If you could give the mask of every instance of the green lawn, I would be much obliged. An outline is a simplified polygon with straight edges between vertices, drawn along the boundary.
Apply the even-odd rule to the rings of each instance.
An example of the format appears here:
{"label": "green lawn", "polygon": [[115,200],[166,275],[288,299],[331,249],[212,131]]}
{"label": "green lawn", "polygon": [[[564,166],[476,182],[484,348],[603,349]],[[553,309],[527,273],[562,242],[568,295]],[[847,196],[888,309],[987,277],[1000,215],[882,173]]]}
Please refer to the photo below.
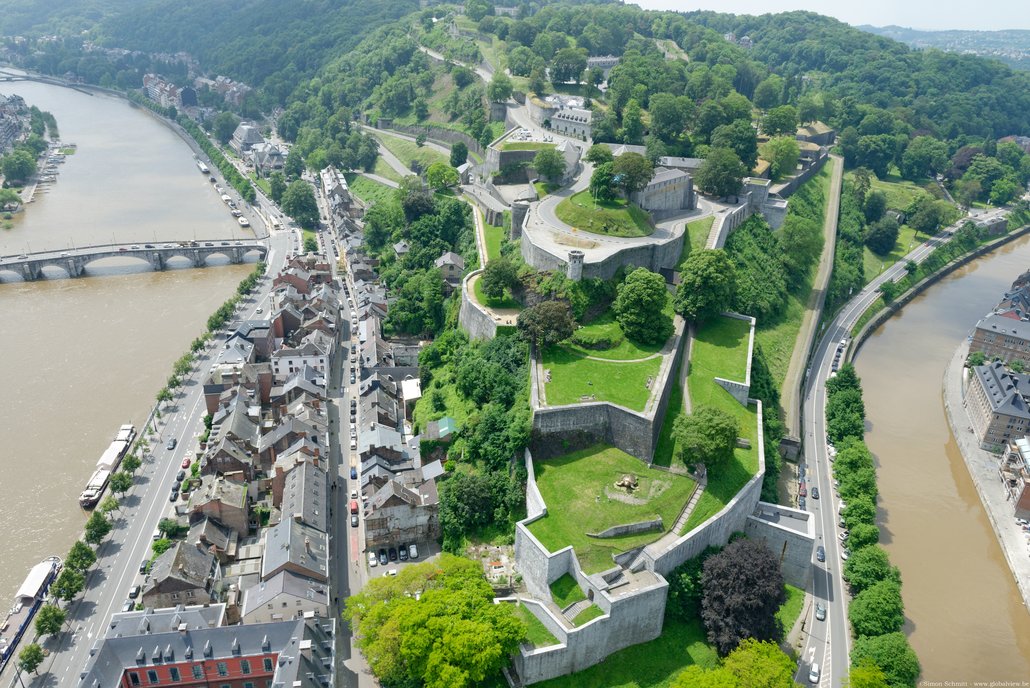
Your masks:
{"label": "green lawn", "polygon": [[258,177],[253,171],[248,175],[250,179],[266,196],[270,196],[271,192],[270,183],[268,179]]}
{"label": "green lawn", "polygon": [[626,648],[611,655],[604,661],[583,671],[535,684],[539,688],[668,688],[677,674],[693,663],[710,669],[718,665],[718,656],[715,650],[707,644],[705,632],[699,620],[685,622],[666,617],[662,634],[655,640]]}
{"label": "green lawn", "polygon": [[684,250],[681,256],[678,270],[682,270],[682,265],[691,252],[701,250],[706,247],[709,234],[714,221],[714,216],[710,216],[689,222],[686,226],[687,240],[684,245]]}
{"label": "green lawn", "polygon": [[489,224],[484,219],[483,224],[483,230],[485,242],[485,248],[488,260],[495,260],[501,256],[501,244],[506,235],[504,228]]}
{"label": "green lawn", "polygon": [[577,627],[584,625],[594,619],[604,615],[603,610],[595,604],[591,604],[591,605],[578,614],[576,616],[572,621],[573,625]]}
{"label": "green lawn", "polygon": [[559,189],[559,185],[550,182],[536,181],[533,184],[539,198],[541,199]]}
{"label": "green lawn", "polygon": [[588,190],[584,190],[560,202],[554,211],[558,219],[572,227],[587,232],[622,237],[637,237],[650,235],[655,230],[648,222],[649,217],[647,213],[634,204],[621,199],[610,201],[595,201]]}
{"label": "green lawn", "polygon": [[[647,357],[661,350],[665,342],[657,344],[645,344],[634,342],[625,337],[619,324],[616,320],[614,310],[610,308],[600,315],[582,326],[576,331],[582,335],[604,335],[612,339],[622,339],[618,345],[609,349],[592,349],[576,344],[570,339],[564,344],[568,349],[581,354],[612,360],[633,360]],[[673,312],[672,299],[670,295],[665,311],[667,317],[672,318]]]}
{"label": "green lawn", "polygon": [[[685,415],[683,400],[683,387],[677,382],[670,391],[669,399],[653,460],[654,465],[670,467],[674,456],[678,455],[677,447],[678,443],[673,433],[676,419]],[[678,362],[674,375],[678,381],[680,364]]]}
{"label": "green lawn", "polygon": [[565,609],[576,602],[586,599],[586,596],[576,581],[570,574],[566,573],[550,584],[550,588],[553,601],[560,609]]}
{"label": "green lawn", "polygon": [[743,407],[724,389],[713,380],[717,376],[732,380],[743,380],[743,368],[746,364],[747,337],[742,333],[747,322],[728,318],[710,321],[700,329],[693,343],[688,384],[693,410],[705,405],[718,408],[738,419],[740,436],[750,441],[751,449],[735,448],[733,459],[724,465],[710,469],[706,488],[681,533],[685,533],[700,525],[723,508],[758,470],[757,407]]}
{"label": "green lawn", "polygon": [[528,628],[527,636],[524,643],[528,644],[535,648],[545,647],[558,644],[558,640],[555,637],[539,619],[522,604],[514,604],[515,615],[526,623]]}
{"label": "green lawn", "polygon": [[437,162],[449,162],[448,156],[427,145],[419,147],[413,141],[383,134],[377,134],[376,136],[388,150],[392,152],[402,163],[410,169],[413,162],[417,161],[424,169]]}
{"label": "green lawn", "polygon": [[359,175],[353,175],[346,175],[351,192],[361,200],[367,204],[372,204],[389,198],[393,194],[394,189],[370,178]]}
{"label": "green lawn", "polygon": [[481,284],[481,275],[473,279],[473,289],[476,300],[482,305],[494,309],[522,309],[522,305],[512,297],[510,291],[505,290],[505,296],[498,298],[487,297],[483,291]]}
{"label": "green lawn", "polygon": [[785,635],[791,630],[802,610],[804,600],[805,592],[800,589],[790,585],[785,585],[787,596],[786,600],[776,614]]}
{"label": "green lawn", "polygon": [[[551,552],[572,545],[585,573],[595,573],[613,566],[612,555],[656,540],[661,534],[655,531],[615,538],[598,539],[587,537],[586,532],[599,532],[611,526],[661,517],[668,528],[672,526],[693,490],[695,482],[688,477],[649,469],[645,463],[615,448],[598,445],[562,457],[534,464],[537,483],[549,514],[529,525],[531,531]],[[633,497],[643,503],[630,503],[608,496],[624,494],[614,488],[614,483],[628,472],[637,476],[639,486]]]}
{"label": "green lawn", "polygon": [[511,151],[518,150],[541,150],[554,148],[555,144],[547,142],[527,141],[506,141],[501,145],[502,150],[507,150]]}
{"label": "green lawn", "polygon": [[546,385],[546,402],[552,406],[581,403],[584,397],[592,395],[596,401],[609,401],[642,412],[652,391],[646,385],[648,378],[654,379],[657,375],[662,361],[661,357],[633,363],[623,363],[589,359],[583,354],[561,346],[553,346],[543,353],[543,368],[551,370],[551,380]]}
{"label": "green lawn", "polygon": [[377,156],[373,172],[375,174],[382,177],[399,183],[402,179],[402,175],[384,160],[381,156]]}
{"label": "green lawn", "polygon": [[911,250],[917,246],[920,241],[916,236],[915,230],[905,224],[901,226],[898,239],[892,251],[884,257],[874,254],[868,247],[864,247],[864,255],[863,260],[865,283],[869,282],[884,270],[890,267],[900,260]]}
{"label": "green lawn", "polygon": [[424,430],[428,422],[449,416],[455,419],[460,427],[464,427],[466,421],[469,415],[476,410],[475,404],[465,399],[459,395],[455,386],[451,366],[447,365],[441,368],[434,369],[432,381],[427,389],[423,390],[423,396],[416,402],[413,414],[413,422],[418,429]]}
{"label": "green lawn", "polygon": [[883,191],[887,197],[887,208],[905,211],[915,199],[922,195],[930,195],[926,188],[911,181],[902,179],[898,174],[892,174],[882,181],[873,176],[871,180],[871,189]]}

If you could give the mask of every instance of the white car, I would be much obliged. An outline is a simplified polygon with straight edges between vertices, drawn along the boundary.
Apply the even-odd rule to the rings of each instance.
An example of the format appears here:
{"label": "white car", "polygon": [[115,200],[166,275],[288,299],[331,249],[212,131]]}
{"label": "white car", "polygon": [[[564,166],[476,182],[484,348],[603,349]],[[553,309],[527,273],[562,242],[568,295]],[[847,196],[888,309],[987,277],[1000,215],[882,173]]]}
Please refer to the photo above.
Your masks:
{"label": "white car", "polygon": [[368,564],[370,568],[378,567],[378,562],[376,554],[374,551],[368,551]]}

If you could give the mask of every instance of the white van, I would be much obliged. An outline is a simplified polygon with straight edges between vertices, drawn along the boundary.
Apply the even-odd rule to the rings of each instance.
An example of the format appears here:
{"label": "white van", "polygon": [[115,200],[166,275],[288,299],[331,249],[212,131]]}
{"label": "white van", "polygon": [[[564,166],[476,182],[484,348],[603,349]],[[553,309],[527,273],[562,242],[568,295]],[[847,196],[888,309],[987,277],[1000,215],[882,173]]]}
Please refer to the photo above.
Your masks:
{"label": "white van", "polygon": [[808,678],[809,682],[815,684],[819,683],[820,675],[820,668],[818,663],[813,663],[811,666]]}
{"label": "white van", "polygon": [[152,535],[152,540],[155,541],[161,539],[162,535],[160,528],[156,528]]}

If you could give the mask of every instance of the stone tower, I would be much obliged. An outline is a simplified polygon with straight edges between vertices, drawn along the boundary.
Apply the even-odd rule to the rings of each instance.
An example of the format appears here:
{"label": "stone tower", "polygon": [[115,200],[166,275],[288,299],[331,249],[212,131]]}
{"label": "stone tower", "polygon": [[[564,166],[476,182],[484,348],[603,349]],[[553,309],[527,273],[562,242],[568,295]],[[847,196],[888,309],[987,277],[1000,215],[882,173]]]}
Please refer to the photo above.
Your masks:
{"label": "stone tower", "polygon": [[568,256],[568,265],[567,276],[570,280],[579,281],[582,279],[583,271],[584,253],[580,250],[574,249],[569,251]]}

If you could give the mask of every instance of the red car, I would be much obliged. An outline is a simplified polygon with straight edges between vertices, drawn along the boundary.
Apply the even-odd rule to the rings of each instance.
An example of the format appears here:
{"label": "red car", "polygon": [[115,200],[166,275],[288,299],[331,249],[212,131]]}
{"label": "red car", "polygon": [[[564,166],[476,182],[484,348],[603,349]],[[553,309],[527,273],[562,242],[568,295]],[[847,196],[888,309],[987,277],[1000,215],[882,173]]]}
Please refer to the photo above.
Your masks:
{"label": "red car", "polygon": [[799,487],[799,495],[802,496],[807,496],[807,491],[806,486],[804,481],[801,481]]}
{"label": "red car", "polygon": [[184,458],[181,464],[181,468],[185,469],[189,468],[191,461],[189,457],[185,457],[187,458]]}

